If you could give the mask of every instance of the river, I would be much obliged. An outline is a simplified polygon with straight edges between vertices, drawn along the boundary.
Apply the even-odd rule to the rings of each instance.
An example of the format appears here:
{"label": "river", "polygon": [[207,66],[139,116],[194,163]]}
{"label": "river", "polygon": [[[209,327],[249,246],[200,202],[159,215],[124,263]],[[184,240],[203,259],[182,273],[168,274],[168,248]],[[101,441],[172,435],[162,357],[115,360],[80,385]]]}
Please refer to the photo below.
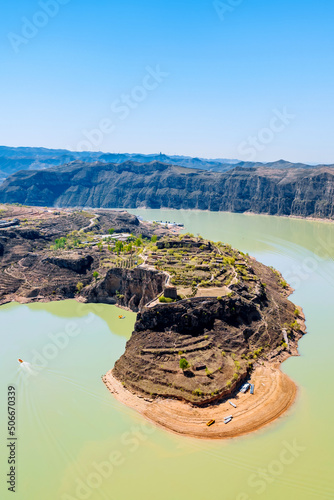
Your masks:
{"label": "river", "polygon": [[[22,305],[11,303],[0,308],[1,361],[0,416],[1,499],[34,500],[71,500],[75,499],[108,500],[175,500],[212,498],[216,500],[317,500],[334,498],[333,473],[334,430],[332,422],[334,412],[333,391],[334,367],[332,356],[334,349],[333,314],[334,256],[334,227],[332,223],[264,216],[190,211],[133,210],[148,220],[166,220],[184,223],[186,231],[229,244],[280,270],[288,282],[294,287],[293,302],[303,307],[308,333],[299,343],[300,357],[291,358],[282,365],[283,370],[297,383],[299,390],[297,401],[285,415],[272,424],[255,433],[237,439],[211,442],[181,437],[168,433],[149,424],[137,413],[119,403],[110,395],[101,381],[101,375],[107,372],[124,351],[135,320],[135,313],[123,312],[125,320],[118,319],[120,312],[115,306],[81,304],[71,301],[47,304]],[[14,386],[16,395],[16,495],[7,490],[5,476],[9,472],[7,438],[7,386]],[[28,364],[18,365],[17,358],[25,360]]]}

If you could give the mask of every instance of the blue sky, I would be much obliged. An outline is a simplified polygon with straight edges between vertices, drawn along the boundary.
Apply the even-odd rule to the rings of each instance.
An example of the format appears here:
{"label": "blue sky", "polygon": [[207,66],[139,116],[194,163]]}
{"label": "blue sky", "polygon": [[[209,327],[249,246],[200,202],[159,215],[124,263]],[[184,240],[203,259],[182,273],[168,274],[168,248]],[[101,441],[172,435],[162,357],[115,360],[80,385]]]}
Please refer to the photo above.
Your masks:
{"label": "blue sky", "polygon": [[17,0],[3,3],[0,22],[1,78],[0,144],[12,146],[33,146],[125,152],[180,154],[216,158],[238,158],[242,160],[273,161],[282,158],[292,161],[333,163],[334,67],[334,38],[333,31],[334,3],[327,0],[284,0],[272,2],[261,0],[231,0],[214,2],[210,0],[126,0],[122,1],[100,0],[96,2],[81,0]]}

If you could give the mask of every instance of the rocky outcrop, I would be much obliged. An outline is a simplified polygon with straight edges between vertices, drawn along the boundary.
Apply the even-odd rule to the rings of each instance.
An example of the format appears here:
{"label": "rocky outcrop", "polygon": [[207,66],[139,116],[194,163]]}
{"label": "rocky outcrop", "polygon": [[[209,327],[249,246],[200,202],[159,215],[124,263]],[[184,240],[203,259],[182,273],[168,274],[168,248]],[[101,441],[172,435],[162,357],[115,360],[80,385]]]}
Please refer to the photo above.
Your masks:
{"label": "rocky outcrop", "polygon": [[[252,283],[249,279],[240,277],[239,282],[231,286],[232,292],[222,297],[209,297],[210,289],[207,297],[195,297],[168,304],[158,304],[153,307],[146,307],[139,312],[131,339],[127,343],[125,353],[116,363],[112,373],[130,391],[142,396],[155,397],[155,396],[181,399],[197,405],[203,405],[224,397],[231,393],[247,376],[258,358],[264,361],[280,361],[293,354],[297,354],[297,342],[301,335],[302,320],[296,316],[298,310],[287,298],[289,292],[283,289],[277,272],[259,263],[254,259],[250,259],[249,264],[260,280]],[[284,342],[289,331],[288,345]],[[184,357],[184,366],[182,371],[181,361]]]}
{"label": "rocky outcrop", "polygon": [[133,208],[138,207],[188,209],[219,211],[264,213],[274,215],[330,218],[334,218],[334,169],[330,167],[304,168],[279,168],[260,166],[252,168],[238,166],[226,173],[196,170],[155,162],[144,164],[129,162],[115,164],[74,162],[68,165],[40,171],[22,171],[9,177],[0,187],[0,202],[17,203],[43,206],[47,204],[65,207],[77,206]]}
{"label": "rocky outcrop", "polygon": [[10,221],[0,221],[0,229],[18,225],[20,221],[18,219],[14,219]]}
{"label": "rocky outcrop", "polygon": [[16,230],[16,234],[22,238],[30,240],[34,240],[45,237],[40,232],[34,229],[21,229],[21,228]]}
{"label": "rocky outcrop", "polygon": [[68,269],[80,274],[84,274],[90,269],[93,262],[93,259],[91,255],[70,254],[72,255],[66,255],[66,257],[58,256],[53,256],[45,258],[43,262],[49,262],[61,268]]}
{"label": "rocky outcrop", "polygon": [[90,286],[85,288],[82,295],[87,302],[94,303],[98,303],[117,304],[130,309],[135,312],[139,311],[149,302],[162,292],[166,279],[166,275],[160,272],[139,268],[130,269],[114,268],[107,272],[106,276]]}

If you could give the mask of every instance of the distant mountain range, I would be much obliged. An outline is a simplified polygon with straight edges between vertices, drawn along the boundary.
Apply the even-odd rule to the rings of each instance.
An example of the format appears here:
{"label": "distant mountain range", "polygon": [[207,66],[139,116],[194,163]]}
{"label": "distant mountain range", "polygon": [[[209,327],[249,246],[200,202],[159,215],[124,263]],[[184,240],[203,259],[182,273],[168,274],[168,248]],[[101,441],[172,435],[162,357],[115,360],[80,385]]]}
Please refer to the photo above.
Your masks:
{"label": "distant mountain range", "polygon": [[[109,155],[104,155],[103,161],[86,162],[76,160],[68,164],[37,170],[22,170],[8,177],[0,186],[0,202],[42,206],[77,207],[130,208],[142,207],[155,208],[196,209],[216,211],[248,212],[278,215],[309,217],[334,218],[334,166],[321,166],[315,167],[281,161],[265,165],[244,163],[229,164],[225,171],[208,171],[208,166],[199,170],[196,161],[191,169],[183,166],[156,161],[143,163],[131,160],[120,163],[107,162]],[[182,158],[190,164],[192,159]],[[204,164],[206,160],[197,159]],[[39,158],[41,154],[38,148]]]}
{"label": "distant mountain range", "polygon": [[9,176],[21,170],[37,170],[64,165],[74,161],[82,161],[87,163],[98,162],[118,164],[128,161],[132,161],[145,164],[154,161],[171,165],[177,165],[194,169],[200,169],[218,172],[227,172],[237,166],[249,168],[258,167],[265,165],[270,168],[314,168],[314,166],[302,164],[302,163],[295,164],[282,160],[276,162],[264,164],[257,162],[240,162],[239,160],[194,158],[185,156],[170,156],[162,154],[152,154],[148,155],[140,154],[120,154],[96,152],[73,152],[65,150],[38,148],[32,148],[24,147],[16,148],[0,146],[0,182]]}

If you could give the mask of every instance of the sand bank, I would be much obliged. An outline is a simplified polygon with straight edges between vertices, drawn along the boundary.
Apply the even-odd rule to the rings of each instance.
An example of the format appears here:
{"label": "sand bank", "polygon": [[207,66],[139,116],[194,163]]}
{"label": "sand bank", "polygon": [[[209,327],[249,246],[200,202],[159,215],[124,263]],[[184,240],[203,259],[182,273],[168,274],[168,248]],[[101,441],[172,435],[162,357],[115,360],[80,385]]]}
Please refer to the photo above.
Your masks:
{"label": "sand bank", "polygon": [[[250,382],[255,384],[255,394],[251,395],[248,391],[245,395],[239,392],[228,400],[205,407],[197,407],[181,401],[161,398],[151,400],[136,395],[124,388],[120,381],[114,378],[110,370],[103,378],[103,382],[116,399],[137,411],[153,423],[172,432],[186,436],[205,439],[221,439],[237,437],[257,430],[272,422],[282,415],[293,403],[296,397],[297,389],[296,384],[275,365],[258,366],[253,372]],[[233,415],[233,419],[229,424],[224,424],[224,416]],[[215,419],[215,424],[209,428],[206,424],[211,419]],[[233,408],[228,401],[233,402],[238,408]]]}

